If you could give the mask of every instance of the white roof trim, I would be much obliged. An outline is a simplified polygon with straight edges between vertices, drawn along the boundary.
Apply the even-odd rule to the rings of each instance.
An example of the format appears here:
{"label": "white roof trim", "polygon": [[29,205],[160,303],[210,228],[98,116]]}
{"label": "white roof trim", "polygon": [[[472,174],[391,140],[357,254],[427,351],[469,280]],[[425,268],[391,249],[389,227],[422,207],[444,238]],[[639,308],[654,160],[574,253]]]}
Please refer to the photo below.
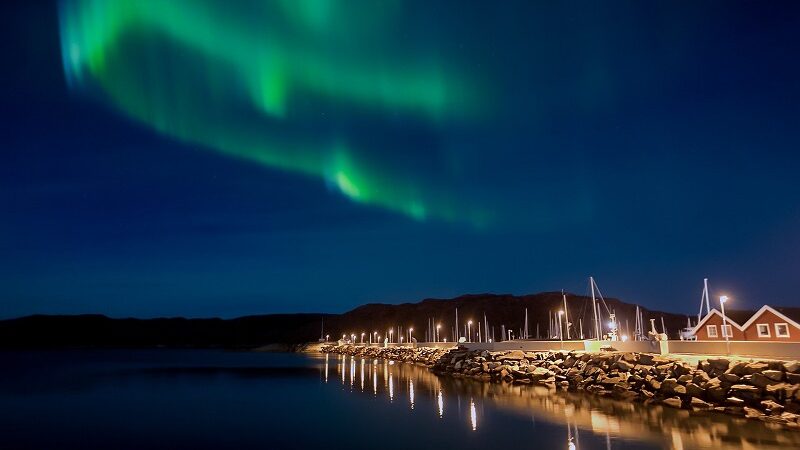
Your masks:
{"label": "white roof trim", "polygon": [[[722,313],[715,308],[713,308],[698,324],[693,330],[691,334],[696,335],[703,325],[714,315],[718,315],[722,319]],[[730,318],[726,316],[725,319],[727,323],[732,325],[741,331],[744,331],[744,328]]]}
{"label": "white roof trim", "polygon": [[753,324],[764,312],[768,311],[772,313],[781,319],[792,325],[800,330],[800,324],[799,324],[783,314],[768,305],[764,305],[761,309],[756,312],[743,326],[742,328],[746,328]]}

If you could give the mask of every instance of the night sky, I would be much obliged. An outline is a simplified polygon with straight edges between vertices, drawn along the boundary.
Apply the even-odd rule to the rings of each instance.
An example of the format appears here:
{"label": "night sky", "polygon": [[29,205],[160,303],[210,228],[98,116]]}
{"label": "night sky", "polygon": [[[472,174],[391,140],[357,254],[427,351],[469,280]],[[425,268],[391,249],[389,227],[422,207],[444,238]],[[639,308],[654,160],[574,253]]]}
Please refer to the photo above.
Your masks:
{"label": "night sky", "polygon": [[593,274],[604,294],[668,311],[696,313],[705,276],[714,295],[729,294],[732,307],[800,306],[800,2],[601,2],[332,0],[75,2],[4,2],[0,13],[3,60],[0,78],[0,318],[36,313],[103,313],[115,316],[231,316],[275,312],[342,312],[365,302],[398,302],[483,292],[520,294],[564,289],[583,295]]}

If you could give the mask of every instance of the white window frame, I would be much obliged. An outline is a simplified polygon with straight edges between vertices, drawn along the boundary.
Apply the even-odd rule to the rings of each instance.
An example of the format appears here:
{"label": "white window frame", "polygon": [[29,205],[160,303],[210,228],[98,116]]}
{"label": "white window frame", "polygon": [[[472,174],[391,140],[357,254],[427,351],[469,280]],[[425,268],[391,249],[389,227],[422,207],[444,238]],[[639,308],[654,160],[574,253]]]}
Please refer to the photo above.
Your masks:
{"label": "white window frame", "polygon": [[[757,334],[759,338],[770,338],[771,334],[769,324],[765,323],[758,323],[760,324],[756,324]],[[762,333],[762,328],[763,326],[766,331]]]}
{"label": "white window frame", "polygon": [[[790,333],[789,324],[787,323],[776,323],[774,324],[776,336],[778,338],[790,338]],[[784,326],[786,330],[786,334],[782,335],[779,331],[779,326]]]}
{"label": "white window frame", "polygon": [[733,336],[732,329],[732,325],[728,324],[721,326],[722,332],[722,337],[732,338]]}
{"label": "white window frame", "polygon": [[707,335],[710,340],[712,338],[717,339],[719,336],[716,325],[707,325],[706,328]]}

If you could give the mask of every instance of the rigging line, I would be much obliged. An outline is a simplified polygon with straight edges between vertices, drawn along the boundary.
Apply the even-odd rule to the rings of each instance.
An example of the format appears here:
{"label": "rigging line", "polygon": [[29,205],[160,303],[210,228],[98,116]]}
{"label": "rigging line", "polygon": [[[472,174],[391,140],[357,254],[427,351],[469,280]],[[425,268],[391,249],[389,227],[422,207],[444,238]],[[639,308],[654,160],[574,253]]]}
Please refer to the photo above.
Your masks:
{"label": "rigging line", "polygon": [[595,282],[595,287],[599,297],[608,314],[611,315],[611,312],[608,307],[601,292],[600,291],[599,287]]}

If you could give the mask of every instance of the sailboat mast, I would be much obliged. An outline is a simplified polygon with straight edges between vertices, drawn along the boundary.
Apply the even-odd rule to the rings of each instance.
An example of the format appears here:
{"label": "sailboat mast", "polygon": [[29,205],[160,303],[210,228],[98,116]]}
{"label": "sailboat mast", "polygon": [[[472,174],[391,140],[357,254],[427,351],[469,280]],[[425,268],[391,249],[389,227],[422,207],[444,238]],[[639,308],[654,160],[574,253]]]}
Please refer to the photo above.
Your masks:
{"label": "sailboat mast", "polygon": [[595,293],[595,285],[593,277],[590,276],[590,282],[592,301],[592,306],[594,317],[595,327],[595,339],[600,340],[599,320],[597,311],[597,307]]}
{"label": "sailboat mast", "polygon": [[562,290],[562,295],[564,306],[564,314],[566,326],[566,330],[567,340],[571,339],[570,338],[569,324],[570,324],[569,320],[568,311],[567,307],[566,296],[563,289]]}
{"label": "sailboat mast", "polygon": [[454,332],[455,339],[454,343],[455,342],[457,345],[459,341],[458,330],[458,311],[456,307],[455,312],[455,325],[454,327],[455,333]]}
{"label": "sailboat mast", "polygon": [[528,337],[528,308],[525,308],[525,315],[524,332],[523,336],[526,340]]}

